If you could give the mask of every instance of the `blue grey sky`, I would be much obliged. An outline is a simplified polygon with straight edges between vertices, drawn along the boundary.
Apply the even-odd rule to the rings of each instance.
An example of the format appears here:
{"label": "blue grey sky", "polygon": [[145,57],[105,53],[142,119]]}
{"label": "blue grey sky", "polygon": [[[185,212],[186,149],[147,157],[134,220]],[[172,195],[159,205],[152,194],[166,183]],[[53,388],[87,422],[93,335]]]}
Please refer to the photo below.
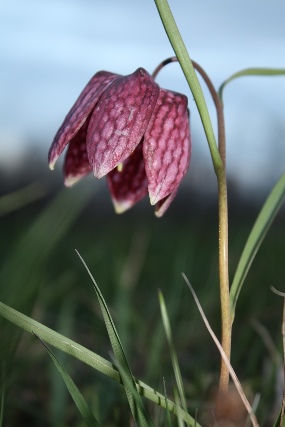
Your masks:
{"label": "blue grey sky", "polygon": [[[158,63],[173,54],[159,17],[153,0],[25,0],[7,0],[2,2],[0,12],[0,80],[1,84],[0,109],[0,167],[7,167],[20,161],[29,140],[39,144],[43,157],[47,155],[48,148],[59,125],[84,86],[93,74],[102,69],[128,75],[141,65],[151,73]],[[265,67],[285,68],[285,0],[279,0],[186,0],[170,0],[170,5],[190,54],[207,72],[217,88],[231,73],[247,67]],[[238,182],[241,187],[251,191],[271,185],[285,168],[285,77],[265,78],[248,77],[237,80],[226,88],[224,97],[228,153],[228,171]],[[158,75],[158,83],[165,88],[183,92],[188,96],[191,113],[191,123],[193,138],[193,169],[211,169],[210,157],[198,114],[190,92],[178,64],[171,64]],[[215,113],[206,89],[203,85],[211,116],[215,127]],[[198,179],[193,171],[191,179]]]}

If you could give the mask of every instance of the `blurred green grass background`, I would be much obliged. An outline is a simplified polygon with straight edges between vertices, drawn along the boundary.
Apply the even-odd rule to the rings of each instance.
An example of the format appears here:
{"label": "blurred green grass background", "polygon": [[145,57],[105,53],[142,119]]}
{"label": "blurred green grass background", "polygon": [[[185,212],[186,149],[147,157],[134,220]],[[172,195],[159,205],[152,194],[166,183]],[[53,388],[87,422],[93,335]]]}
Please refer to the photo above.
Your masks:
{"label": "blurred green grass background", "polygon": [[[89,348],[110,360],[110,345],[90,280],[75,252],[76,248],[88,265],[104,296],[115,322],[134,374],[149,385],[162,391],[162,378],[165,378],[167,389],[171,393],[174,379],[160,314],[157,292],[161,288],[166,301],[190,410],[210,411],[205,406],[211,390],[218,380],[220,357],[204,326],[188,289],[181,276],[181,272],[185,273],[196,291],[210,323],[219,337],[220,321],[217,261],[217,212],[215,199],[203,200],[183,187],[164,219],[155,219],[147,200],[122,216],[116,216],[108,199],[106,188],[92,180],[87,180],[73,189],[58,189],[26,205],[20,201],[12,203],[11,212],[2,212],[0,225],[1,235],[0,300]],[[252,266],[238,302],[233,334],[232,363],[239,377],[251,394],[262,393],[257,415],[264,422],[271,422],[278,399],[276,391],[280,377],[282,300],[270,291],[271,284],[281,290],[284,285],[284,210],[277,217]],[[7,360],[4,426],[82,426],[79,414],[46,352],[40,343],[0,318],[1,358]],[[129,412],[123,389],[87,366],[59,352],[55,352],[74,380],[104,426],[129,425]],[[246,204],[230,195],[230,274],[232,278],[244,245],[260,206]],[[159,418],[159,409],[152,408],[153,413]],[[33,186],[29,194],[35,194]]]}

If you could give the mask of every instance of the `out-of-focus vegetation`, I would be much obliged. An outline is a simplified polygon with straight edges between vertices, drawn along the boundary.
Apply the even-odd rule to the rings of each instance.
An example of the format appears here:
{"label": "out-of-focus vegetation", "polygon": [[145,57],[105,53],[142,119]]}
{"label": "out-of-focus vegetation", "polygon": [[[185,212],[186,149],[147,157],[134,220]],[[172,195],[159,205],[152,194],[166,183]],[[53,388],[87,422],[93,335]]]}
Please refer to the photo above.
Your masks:
{"label": "out-of-focus vegetation", "polygon": [[[210,405],[211,392],[218,379],[220,357],[204,326],[190,293],[181,276],[181,272],[185,273],[196,291],[211,324],[218,335],[220,319],[217,262],[217,215],[215,201],[202,199],[182,189],[164,218],[156,220],[146,200],[122,216],[116,216],[112,209],[105,186],[90,179],[71,189],[63,189],[47,193],[44,197],[3,212],[0,223],[1,241],[0,249],[1,261],[0,300],[93,350],[109,360],[110,345],[90,280],[75,252],[76,248],[85,260],[103,293],[115,322],[135,376],[163,392],[163,378],[171,395],[174,379],[161,318],[157,294],[158,288],[163,291],[169,314],[189,408],[194,415],[197,407],[200,422],[211,414]],[[275,391],[282,381],[281,333],[282,301],[268,289],[272,285],[281,290],[284,285],[284,212],[281,212],[275,221],[252,266],[238,302],[233,334],[232,364],[250,396],[261,393],[261,398],[257,413],[259,420],[272,423],[283,391]],[[1,358],[7,360],[4,426],[81,426],[82,421],[60,378],[41,343],[1,319]],[[55,351],[61,361],[104,426],[129,425],[128,405],[122,387],[70,357]],[[232,277],[247,237],[258,211],[259,206],[245,204],[230,191],[230,273]],[[151,412],[158,421],[161,409],[151,407]]]}

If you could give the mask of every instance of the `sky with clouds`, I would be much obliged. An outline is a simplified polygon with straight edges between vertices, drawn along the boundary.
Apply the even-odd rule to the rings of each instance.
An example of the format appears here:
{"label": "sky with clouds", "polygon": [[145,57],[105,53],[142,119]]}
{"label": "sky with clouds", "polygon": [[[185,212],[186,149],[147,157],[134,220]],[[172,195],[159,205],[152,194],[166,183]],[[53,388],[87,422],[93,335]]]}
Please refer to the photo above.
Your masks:
{"label": "sky with clouds", "polygon": [[[94,73],[102,69],[128,75],[141,65],[151,73],[158,63],[173,54],[159,17],[153,0],[40,0],[7,0],[2,2],[0,10],[0,166],[4,167],[20,160],[29,140],[38,145],[45,157],[56,130],[84,86]],[[247,67],[264,67],[285,68],[285,0],[279,0],[187,0],[170,0],[170,5],[191,57],[197,61],[207,72],[217,88],[231,73]],[[285,158],[285,77],[266,78],[258,77],[247,77],[235,81],[226,88],[224,96],[229,174],[235,177],[241,186],[252,190],[273,184],[284,170]],[[193,140],[193,163],[211,168],[207,145],[193,99],[178,64],[171,64],[158,75],[158,83],[163,87],[185,93],[189,99]],[[213,121],[215,128],[215,112],[206,88],[202,85]]]}

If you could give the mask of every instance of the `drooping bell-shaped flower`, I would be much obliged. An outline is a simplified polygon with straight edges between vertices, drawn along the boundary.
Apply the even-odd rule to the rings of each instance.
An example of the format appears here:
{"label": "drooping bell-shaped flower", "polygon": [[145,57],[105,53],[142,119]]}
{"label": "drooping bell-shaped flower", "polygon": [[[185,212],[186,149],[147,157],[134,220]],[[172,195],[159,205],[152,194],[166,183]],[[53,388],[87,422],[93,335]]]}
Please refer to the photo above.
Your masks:
{"label": "drooping bell-shaped flower", "polygon": [[188,169],[190,160],[191,144],[187,105],[187,97],[181,94],[161,89],[149,74],[143,68],[139,68],[132,75],[124,76],[102,71],[93,76],[66,117],[55,137],[49,152],[49,163],[51,170],[64,148],[68,145],[64,167],[65,185],[70,186],[93,170],[94,176],[98,178],[106,176],[114,206],[117,212],[123,212],[149,193],[151,204],[156,206],[156,215],[161,217],[175,196],[181,181]]}

